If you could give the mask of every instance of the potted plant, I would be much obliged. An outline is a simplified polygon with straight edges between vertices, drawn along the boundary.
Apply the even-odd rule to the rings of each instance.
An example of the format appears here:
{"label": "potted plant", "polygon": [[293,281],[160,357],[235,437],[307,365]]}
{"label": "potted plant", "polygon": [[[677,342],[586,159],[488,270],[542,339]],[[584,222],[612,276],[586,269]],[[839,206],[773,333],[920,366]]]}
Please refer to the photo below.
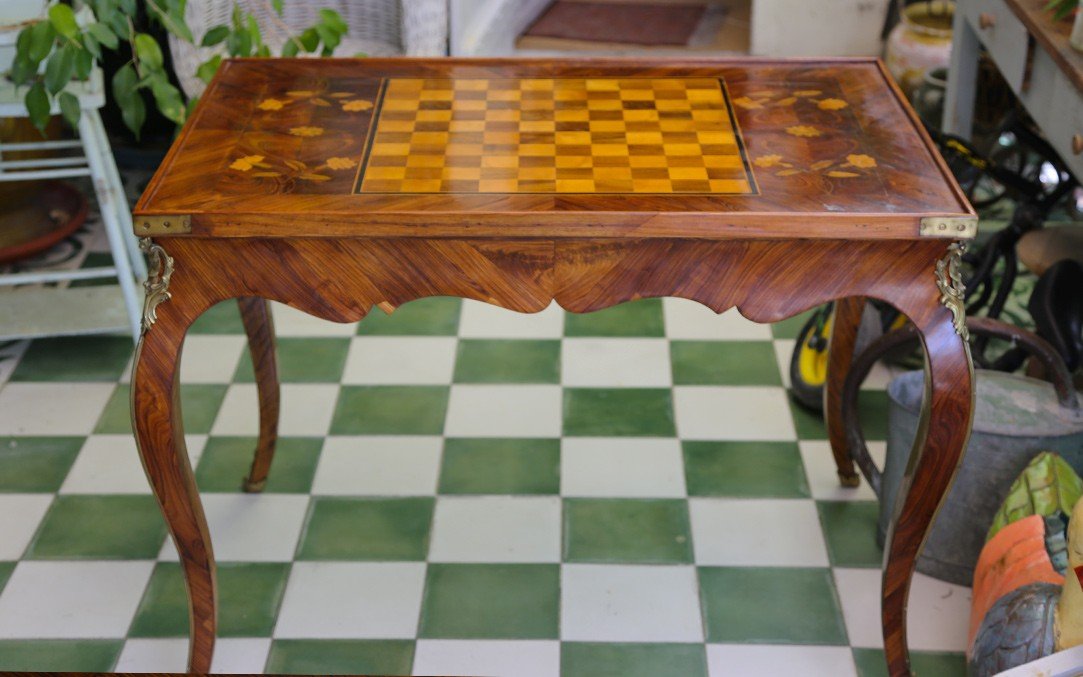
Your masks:
{"label": "potted plant", "polygon": [[[38,18],[19,31],[9,77],[17,85],[27,87],[25,102],[32,124],[43,130],[55,99],[64,118],[74,126],[80,114],[78,99],[66,89],[73,80],[86,80],[105,51],[118,51],[131,57],[112,77],[111,90],[126,126],[138,136],[147,115],[143,92],[148,92],[158,112],[179,125],[184,122],[195,100],[186,103],[179,89],[171,82],[166,71],[162,46],[154,36],[137,30],[132,20],[141,8],[168,32],[181,40],[197,44],[184,19],[186,0],[53,0],[42,14],[42,2],[37,0]],[[224,45],[228,56],[272,56],[270,48],[264,42],[257,17],[237,3],[228,24],[211,26],[198,40],[202,46]],[[321,9],[318,22],[285,42],[280,51],[282,57],[306,54],[330,55],[348,29],[337,11]],[[201,64],[196,74],[209,82],[223,58],[217,54]],[[269,4],[275,14],[281,16],[283,0],[257,0]]]}
{"label": "potted plant", "polygon": [[1055,21],[1066,19],[1074,13],[1075,17],[1073,29],[1070,38],[1070,43],[1075,49],[1083,51],[1083,0],[1050,0],[1046,7],[1047,11],[1053,12],[1053,17]]}

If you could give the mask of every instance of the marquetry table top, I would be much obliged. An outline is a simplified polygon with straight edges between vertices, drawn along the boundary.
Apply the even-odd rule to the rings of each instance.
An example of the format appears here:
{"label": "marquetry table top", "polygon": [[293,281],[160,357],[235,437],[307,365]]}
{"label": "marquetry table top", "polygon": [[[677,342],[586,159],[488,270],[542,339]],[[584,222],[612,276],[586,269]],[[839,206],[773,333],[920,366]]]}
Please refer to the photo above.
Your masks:
{"label": "marquetry table top", "polygon": [[758,237],[857,238],[972,237],[974,213],[879,62],[867,59],[793,60],[599,61],[349,59],[241,60],[225,62],[135,210],[138,235],[184,234],[222,236],[443,236],[730,237],[739,233]]}

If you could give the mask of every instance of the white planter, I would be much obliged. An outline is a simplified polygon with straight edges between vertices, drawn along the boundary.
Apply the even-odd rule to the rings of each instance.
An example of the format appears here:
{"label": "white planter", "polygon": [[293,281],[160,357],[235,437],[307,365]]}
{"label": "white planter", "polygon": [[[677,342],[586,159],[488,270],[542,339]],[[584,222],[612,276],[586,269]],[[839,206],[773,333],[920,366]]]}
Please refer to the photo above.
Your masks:
{"label": "white planter", "polygon": [[15,44],[18,34],[28,21],[43,17],[45,12],[45,0],[0,0],[0,74],[6,74],[9,70],[15,54]]}

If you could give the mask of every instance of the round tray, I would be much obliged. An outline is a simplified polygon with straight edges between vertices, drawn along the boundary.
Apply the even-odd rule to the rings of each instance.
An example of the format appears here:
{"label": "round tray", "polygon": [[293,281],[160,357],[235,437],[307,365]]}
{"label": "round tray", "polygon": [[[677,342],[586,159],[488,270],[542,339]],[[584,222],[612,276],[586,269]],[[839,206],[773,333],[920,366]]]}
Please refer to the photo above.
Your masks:
{"label": "round tray", "polygon": [[48,249],[78,229],[86,219],[88,204],[84,195],[70,184],[52,181],[42,184],[30,198],[0,212],[0,264],[8,263],[29,257]]}

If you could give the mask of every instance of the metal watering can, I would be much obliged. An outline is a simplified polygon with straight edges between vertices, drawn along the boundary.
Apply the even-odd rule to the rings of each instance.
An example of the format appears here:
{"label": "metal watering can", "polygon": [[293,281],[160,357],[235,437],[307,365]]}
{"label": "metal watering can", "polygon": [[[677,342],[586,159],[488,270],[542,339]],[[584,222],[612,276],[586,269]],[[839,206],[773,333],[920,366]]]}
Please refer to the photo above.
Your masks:
{"label": "metal watering can", "polygon": [[[1038,451],[1055,451],[1075,468],[1083,468],[1083,419],[1067,368],[1050,344],[1031,332],[988,318],[972,318],[967,322],[970,334],[1011,340],[1039,361],[1052,379],[1051,383],[1024,376],[988,370],[975,371],[975,405],[972,435],[953,483],[937,515],[916,566],[920,572],[942,580],[969,586],[990,524],[1011,485]],[[924,372],[906,372],[889,383],[889,427],[885,465],[882,473],[869,454],[857,418],[857,391],[875,362],[886,354],[916,343],[919,335],[911,325],[884,334],[855,359],[844,384],[842,416],[852,457],[880,500],[878,543],[882,546],[918,427],[924,389]]]}

